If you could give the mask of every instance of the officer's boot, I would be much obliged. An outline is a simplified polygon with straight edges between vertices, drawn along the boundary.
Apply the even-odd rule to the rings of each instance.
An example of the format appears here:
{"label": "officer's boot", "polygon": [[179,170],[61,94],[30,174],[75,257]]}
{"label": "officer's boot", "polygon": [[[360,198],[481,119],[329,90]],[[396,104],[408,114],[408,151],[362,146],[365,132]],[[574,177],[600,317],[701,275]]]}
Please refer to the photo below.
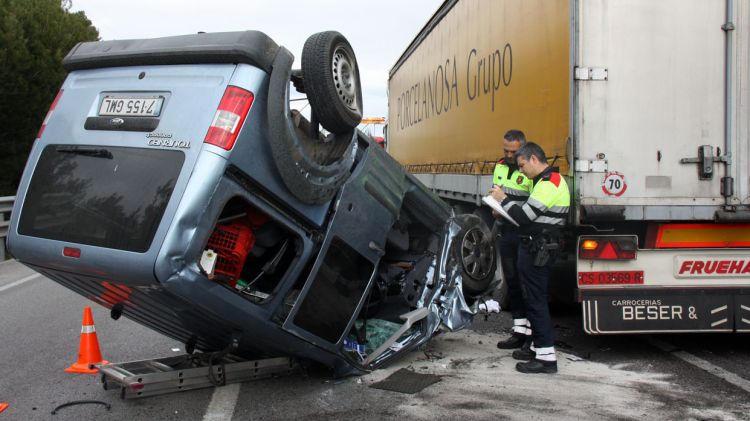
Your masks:
{"label": "officer's boot", "polygon": [[536,348],[536,357],[528,362],[517,363],[516,367],[517,371],[524,373],[546,373],[550,374],[557,373],[557,362],[554,347]]}
{"label": "officer's boot", "polygon": [[517,360],[523,361],[527,361],[531,360],[535,358],[536,354],[534,350],[532,350],[532,339],[531,335],[527,335],[523,345],[520,349],[516,350],[512,353],[512,357]]}
{"label": "officer's boot", "polygon": [[509,338],[498,342],[496,346],[500,349],[513,349],[522,347],[526,339],[529,330],[526,326],[529,324],[527,319],[523,318],[518,319],[514,318],[513,321],[512,336]]}
{"label": "officer's boot", "polygon": [[497,343],[497,348],[502,349],[513,349],[522,347],[526,340],[526,335],[515,333],[513,333],[508,339],[502,340]]}

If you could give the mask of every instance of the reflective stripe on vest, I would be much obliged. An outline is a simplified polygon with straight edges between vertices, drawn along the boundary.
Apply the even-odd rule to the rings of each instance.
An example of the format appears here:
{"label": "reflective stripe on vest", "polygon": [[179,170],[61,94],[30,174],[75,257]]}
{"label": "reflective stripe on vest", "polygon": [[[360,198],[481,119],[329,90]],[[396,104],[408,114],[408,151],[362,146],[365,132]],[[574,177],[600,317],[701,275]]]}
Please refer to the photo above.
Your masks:
{"label": "reflective stripe on vest", "polygon": [[522,203],[528,198],[532,187],[532,181],[526,177],[517,169],[514,169],[511,173],[509,166],[501,162],[499,162],[495,167],[493,175],[493,184],[500,186],[511,201]]}
{"label": "reflective stripe on vest", "polygon": [[538,176],[527,201],[521,205],[508,200],[503,201],[503,206],[519,224],[524,225],[531,224],[561,226],[565,225],[570,205],[570,194],[567,184],[564,179],[558,172],[548,169]]}

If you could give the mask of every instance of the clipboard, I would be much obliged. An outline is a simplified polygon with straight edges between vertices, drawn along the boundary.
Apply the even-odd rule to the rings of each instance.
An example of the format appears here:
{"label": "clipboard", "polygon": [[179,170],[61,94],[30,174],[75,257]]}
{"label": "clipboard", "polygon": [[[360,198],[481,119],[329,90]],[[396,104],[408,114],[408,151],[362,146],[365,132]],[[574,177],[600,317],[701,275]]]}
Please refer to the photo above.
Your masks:
{"label": "clipboard", "polygon": [[504,218],[510,222],[517,227],[521,226],[507,213],[507,212],[497,200],[490,195],[482,197],[482,202],[489,206]]}

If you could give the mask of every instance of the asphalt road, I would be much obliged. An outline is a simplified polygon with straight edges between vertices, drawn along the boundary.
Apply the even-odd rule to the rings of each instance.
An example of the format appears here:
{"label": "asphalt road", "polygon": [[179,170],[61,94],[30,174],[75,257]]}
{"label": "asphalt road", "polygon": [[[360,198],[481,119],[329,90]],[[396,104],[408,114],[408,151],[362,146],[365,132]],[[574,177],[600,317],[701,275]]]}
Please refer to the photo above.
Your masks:
{"label": "asphalt road", "polygon": [[[359,377],[333,380],[325,369],[312,369],[297,375],[123,402],[116,391],[104,391],[95,375],[70,374],[62,371],[76,360],[83,306],[92,305],[97,333],[105,359],[116,362],[177,355],[184,346],[125,319],[113,321],[105,309],[44,278],[14,261],[0,263],[0,401],[11,404],[0,416],[0,420],[96,420],[275,419],[524,419],[547,420],[610,419],[739,420],[750,419],[750,349],[747,335],[682,335],[594,337],[582,333],[579,309],[573,306],[553,308],[560,372],[555,375],[524,375],[516,372],[510,352],[497,350],[494,343],[506,336],[510,322],[507,313],[478,316],[471,330],[444,334],[433,339],[424,349],[412,353],[390,367]],[[403,367],[441,376],[441,381],[411,396],[367,387]],[[59,404],[82,399],[100,400],[112,405],[111,412],[98,405],[80,405],[61,409],[56,415],[49,414]]]}

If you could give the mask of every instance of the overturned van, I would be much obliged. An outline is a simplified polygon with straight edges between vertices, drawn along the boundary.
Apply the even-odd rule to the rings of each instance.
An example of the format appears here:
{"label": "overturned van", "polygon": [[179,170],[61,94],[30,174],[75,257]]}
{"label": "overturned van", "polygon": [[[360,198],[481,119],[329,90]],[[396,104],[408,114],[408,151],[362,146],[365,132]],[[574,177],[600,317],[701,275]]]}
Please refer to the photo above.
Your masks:
{"label": "overturned van", "polygon": [[[292,70],[293,55],[261,32],[245,31],[78,44],[63,61],[69,73],[46,118],[28,160],[16,198],[7,247],[18,260],[60,284],[110,309],[113,318],[124,316],[186,344],[187,350],[226,351],[250,358],[284,355],[319,361],[342,375],[373,369],[422,344],[439,330],[457,330],[470,324],[478,298],[495,287],[496,255],[490,231],[476,215],[457,215],[357,128],[363,106],[357,64],[350,44],[336,31],[312,35],[304,45],[301,70]],[[290,108],[290,86],[306,94],[313,112],[309,120]]]}

